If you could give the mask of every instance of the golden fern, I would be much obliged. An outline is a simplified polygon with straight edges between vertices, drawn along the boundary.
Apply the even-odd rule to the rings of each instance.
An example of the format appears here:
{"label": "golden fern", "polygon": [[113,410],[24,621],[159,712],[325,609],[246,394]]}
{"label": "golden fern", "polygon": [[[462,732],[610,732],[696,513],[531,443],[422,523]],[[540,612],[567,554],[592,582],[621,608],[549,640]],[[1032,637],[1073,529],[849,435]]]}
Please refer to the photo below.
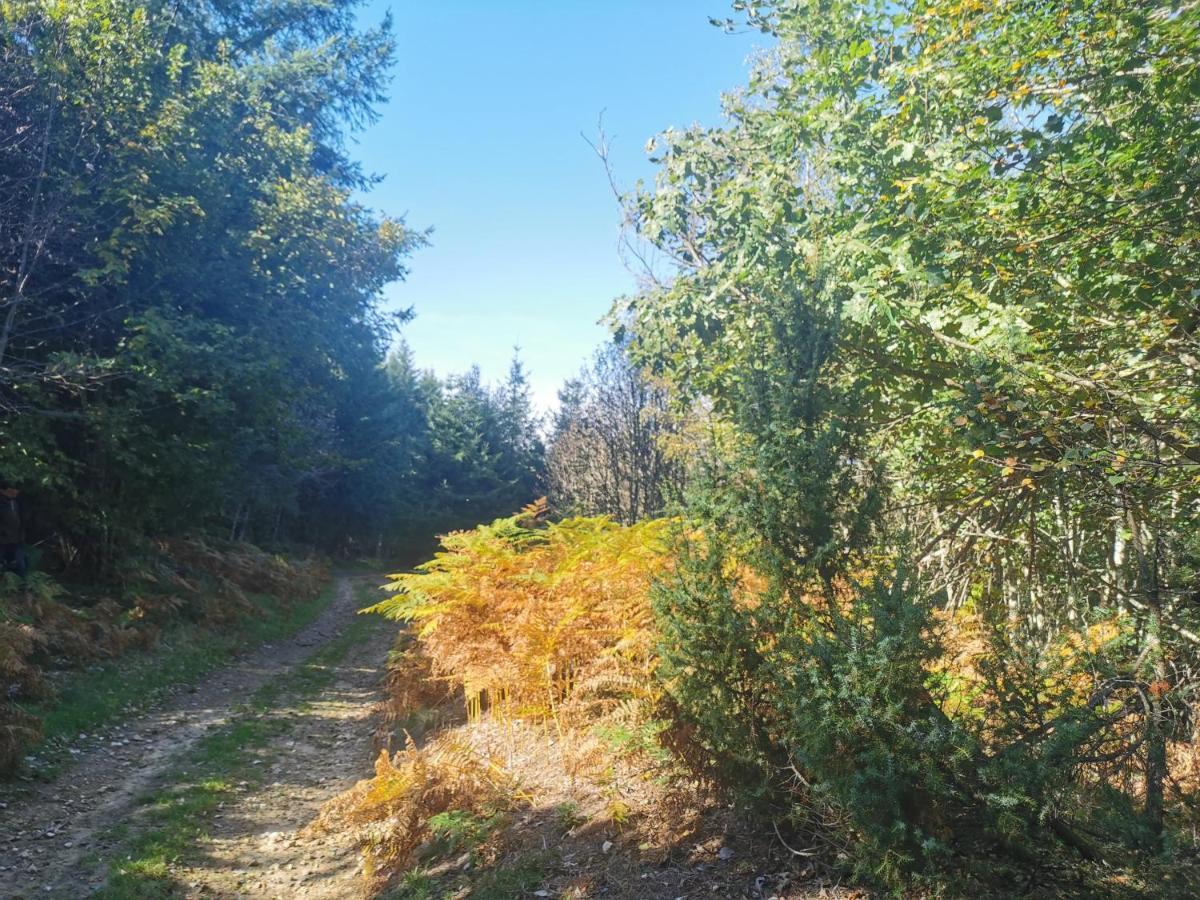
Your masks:
{"label": "golden fern", "polygon": [[578,685],[591,683],[600,673],[622,674],[626,685],[647,685],[652,670],[654,637],[648,591],[651,580],[664,564],[664,519],[624,527],[605,517],[569,519],[547,525],[539,524],[545,508],[536,504],[516,516],[445,537],[442,551],[412,573],[392,575],[386,587],[394,593],[372,610],[411,624],[422,656],[431,662],[432,674],[461,688],[472,711],[491,709],[522,716],[557,717]]}

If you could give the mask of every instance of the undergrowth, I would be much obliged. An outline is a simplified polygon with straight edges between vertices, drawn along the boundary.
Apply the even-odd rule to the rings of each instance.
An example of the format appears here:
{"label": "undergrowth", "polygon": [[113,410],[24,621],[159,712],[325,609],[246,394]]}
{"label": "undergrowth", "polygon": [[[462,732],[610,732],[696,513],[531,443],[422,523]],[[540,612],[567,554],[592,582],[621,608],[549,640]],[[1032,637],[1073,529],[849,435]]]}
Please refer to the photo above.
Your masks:
{"label": "undergrowth", "polygon": [[665,562],[663,538],[668,522],[658,519],[624,527],[605,517],[577,518],[542,525],[545,505],[535,504],[516,516],[443,538],[443,550],[413,573],[390,576],[391,597],[371,610],[412,625],[413,644],[400,664],[425,666],[431,679],[461,692],[472,716],[491,709],[508,716],[548,719],[565,728],[631,712],[638,703],[653,705],[657,696],[652,677],[655,664],[655,633],[647,594],[650,582]]}
{"label": "undergrowth", "polygon": [[98,727],[154,699],[168,685],[189,681],[218,665],[240,647],[286,635],[314,617],[322,604],[318,594],[329,578],[325,567],[312,561],[289,561],[244,544],[213,544],[193,539],[161,543],[154,554],[128,567],[123,586],[102,594],[72,591],[40,572],[23,583],[11,576],[0,577],[0,776],[14,771],[29,750],[45,740],[52,746]]}
{"label": "undergrowth", "polygon": [[[407,624],[391,663],[389,715],[396,721],[419,721],[424,705],[456,697],[471,724],[502,734],[511,723],[540,733],[548,766],[560,767],[570,784],[587,780],[609,797],[607,811],[590,810],[592,829],[629,834],[641,860],[667,857],[699,824],[714,798],[732,800],[763,846],[802,847],[803,859],[821,871],[898,892],[910,888],[1002,895],[1019,877],[1022,890],[1038,881],[1051,892],[1077,885],[1094,896],[1147,895],[1151,883],[1169,894],[1184,876],[1142,858],[1136,865],[1110,845],[1082,846],[1078,859],[1032,838],[1046,831],[1073,838],[1063,820],[1030,816],[1026,796],[1066,796],[1066,786],[1037,784],[1040,769],[1031,754],[986,755],[987,724],[1002,720],[979,701],[987,687],[968,615],[950,617],[916,601],[905,582],[835,580],[828,594],[782,590],[718,540],[689,534],[694,557],[665,546],[671,523],[659,520],[624,527],[604,518],[576,518],[546,524],[542,505],[516,516],[445,537],[442,552],[412,573],[390,576],[393,596],[372,608]],[[354,830],[371,887],[414,897],[444,886],[461,846],[448,840],[447,825],[472,829],[494,872],[531,851],[508,820],[531,814],[530,790],[483,748],[499,746],[455,726],[378,759],[375,776],[327,805],[316,828]],[[1078,690],[1075,674],[1100,657],[1110,627],[1062,653],[1062,665],[1033,685],[1040,698]],[[480,896],[481,877],[471,875],[472,896]]]}
{"label": "undergrowth", "polygon": [[377,759],[374,778],[364,780],[328,804],[312,827],[318,832],[349,828],[356,829],[368,881],[387,880],[399,869],[425,858],[474,850],[502,823],[505,812],[512,806],[517,787],[499,764],[478,757],[469,747],[444,738],[419,749],[414,744],[393,755],[384,750]]}
{"label": "undergrowth", "polygon": [[[442,552],[410,574],[391,575],[392,596],[371,609],[410,624],[391,660],[389,715],[396,721],[421,720],[420,711],[458,697],[470,718],[539,723],[555,736],[570,777],[611,769],[617,756],[637,757],[644,775],[670,762],[656,738],[661,726],[653,717],[660,697],[654,677],[655,639],[648,597],[649,582],[662,569],[665,520],[622,526],[606,518],[577,518],[546,524],[544,505],[536,504],[516,516],[445,537]],[[434,886],[425,870],[438,859],[455,858],[468,843],[486,864],[471,881],[472,897],[515,897],[531,891],[543,879],[546,859],[526,851],[506,855],[504,829],[511,816],[530,809],[530,797],[503,764],[445,728],[420,746],[410,737],[403,751],[380,754],[374,775],[327,805],[314,828],[356,831],[370,887],[392,886],[397,897],[433,896]],[[578,808],[564,803],[553,815],[561,832],[577,824]],[[611,807],[624,821],[630,814],[623,800],[615,796]]]}

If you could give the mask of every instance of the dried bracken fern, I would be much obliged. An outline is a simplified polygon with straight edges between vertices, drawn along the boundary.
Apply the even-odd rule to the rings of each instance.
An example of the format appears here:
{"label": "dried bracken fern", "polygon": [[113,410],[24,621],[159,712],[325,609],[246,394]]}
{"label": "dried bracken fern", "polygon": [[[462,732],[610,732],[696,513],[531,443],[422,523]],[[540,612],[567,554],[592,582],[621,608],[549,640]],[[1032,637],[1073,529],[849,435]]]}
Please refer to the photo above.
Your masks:
{"label": "dried bracken fern", "polygon": [[192,538],[165,541],[125,572],[127,586],[121,602],[108,597],[71,596],[59,583],[39,572],[22,582],[12,575],[0,575],[0,774],[11,770],[39,736],[38,719],[20,709],[16,702],[45,699],[49,692],[43,673],[46,669],[79,666],[98,659],[115,658],[133,649],[151,646],[166,626],[183,619],[208,627],[224,626],[254,612],[251,594],[269,594],[295,601],[313,596],[328,578],[324,565],[313,561],[289,561],[246,544],[215,544]]}
{"label": "dried bracken fern", "polygon": [[654,632],[648,594],[650,581],[665,566],[664,539],[667,523],[661,519],[624,527],[606,518],[574,518],[540,527],[536,526],[544,507],[535,504],[520,515],[469,531],[452,533],[443,540],[444,550],[414,573],[394,575],[388,587],[396,593],[373,610],[414,624],[421,651],[432,662],[433,674],[461,687],[473,714],[489,708],[510,716],[550,718],[565,725],[562,717],[613,705],[634,695],[653,700]]}
{"label": "dried bracken fern", "polygon": [[173,578],[181,590],[192,594],[196,593],[195,580],[215,580],[224,596],[245,599],[246,594],[268,594],[278,596],[314,596],[328,579],[328,570],[324,564],[315,560],[294,560],[270,553],[250,544],[208,541],[198,538],[162,541],[163,560],[169,564],[168,578]]}
{"label": "dried bracken fern", "polygon": [[517,793],[516,786],[500,765],[483,759],[472,749],[443,737],[420,749],[410,742],[407,748],[392,755],[382,750],[376,762],[374,778],[363,780],[328,804],[310,828],[314,833],[349,830],[362,850],[365,876],[370,880],[384,878],[410,861],[433,835],[429,819],[448,811],[463,811],[489,817],[504,809]]}
{"label": "dried bracken fern", "polygon": [[[653,579],[667,565],[665,520],[622,526],[607,518],[576,518],[545,524],[545,503],[537,503],[510,518],[443,538],[443,551],[413,573],[390,576],[394,595],[372,609],[410,624],[389,664],[390,714],[396,719],[451,691],[465,700],[470,717],[522,722],[557,734],[553,742],[570,770],[613,769],[612,751],[592,727],[603,724],[637,729],[648,723],[660,700],[654,677],[656,633],[648,594]],[[393,759],[381,755],[375,776],[325,807],[317,827],[354,827],[369,871],[383,878],[412,863],[416,849],[429,835],[429,817],[450,810],[484,812],[513,797],[514,786],[498,778],[495,767],[462,744],[447,744],[453,732],[445,731],[422,751],[411,746]]]}
{"label": "dried bracken fern", "polygon": [[386,698],[382,704],[384,726],[389,729],[414,712],[428,710],[449,710],[459,695],[452,683],[434,675],[432,661],[408,632],[401,632],[392,651],[389,655],[385,683]]}

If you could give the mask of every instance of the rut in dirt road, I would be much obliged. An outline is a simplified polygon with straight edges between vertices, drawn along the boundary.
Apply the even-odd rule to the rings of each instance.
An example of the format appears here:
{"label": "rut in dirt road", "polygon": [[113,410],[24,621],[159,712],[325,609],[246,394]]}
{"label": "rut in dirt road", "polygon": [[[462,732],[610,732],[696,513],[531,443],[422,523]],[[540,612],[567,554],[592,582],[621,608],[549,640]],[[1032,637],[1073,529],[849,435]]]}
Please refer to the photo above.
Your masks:
{"label": "rut in dirt road", "polygon": [[[323,802],[369,774],[376,750],[371,719],[379,699],[383,666],[395,629],[356,617],[358,605],[350,579],[340,579],[335,599],[315,622],[290,639],[261,648],[118,729],[120,735],[76,758],[52,783],[35,786],[23,796],[9,796],[0,810],[0,898],[106,896],[105,877],[111,860],[144,825],[144,808],[138,801],[150,793],[186,783],[189,753],[206,737],[237,721],[243,705],[257,690],[280,691],[267,715],[274,724],[268,744],[252,749],[256,788],[244,781],[204,822],[205,837],[177,855],[153,879],[154,897],[353,897],[359,890],[355,849],[324,838],[312,842],[300,834]],[[320,666],[324,680],[314,693],[298,702],[288,681],[311,667],[305,664],[351,637],[356,643],[336,651],[340,657]]]}

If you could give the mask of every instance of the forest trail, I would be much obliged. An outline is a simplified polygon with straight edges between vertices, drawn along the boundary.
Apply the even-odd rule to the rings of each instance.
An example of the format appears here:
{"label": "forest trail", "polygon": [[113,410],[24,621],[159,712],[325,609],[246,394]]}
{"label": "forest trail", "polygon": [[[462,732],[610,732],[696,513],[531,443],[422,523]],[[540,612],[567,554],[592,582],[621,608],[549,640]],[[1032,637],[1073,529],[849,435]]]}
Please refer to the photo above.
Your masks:
{"label": "forest trail", "polygon": [[[381,694],[382,669],[396,629],[379,620],[357,617],[356,584],[375,584],[374,579],[339,579],[335,598],[317,620],[290,639],[261,647],[152,710],[113,729],[75,757],[53,782],[8,790],[0,800],[0,898],[147,897],[353,897],[358,891],[358,858],[354,848],[325,836],[310,839],[301,833],[323,803],[369,773],[377,748],[370,720]],[[131,859],[133,872],[109,881],[113,858]],[[170,818],[169,806],[190,804],[204,813]],[[135,861],[149,849],[162,858],[142,865]]]}

